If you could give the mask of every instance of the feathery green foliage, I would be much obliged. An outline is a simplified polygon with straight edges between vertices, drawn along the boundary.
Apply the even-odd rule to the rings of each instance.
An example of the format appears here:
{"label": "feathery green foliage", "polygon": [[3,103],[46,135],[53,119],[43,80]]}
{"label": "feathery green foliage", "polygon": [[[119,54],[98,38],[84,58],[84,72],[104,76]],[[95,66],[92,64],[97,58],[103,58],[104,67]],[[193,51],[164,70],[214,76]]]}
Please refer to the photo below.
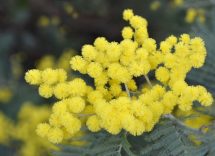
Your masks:
{"label": "feathery green foliage", "polygon": [[87,142],[86,145],[80,146],[60,145],[59,144],[60,150],[59,152],[54,152],[52,153],[56,156],[82,156],[102,156],[100,155],[109,156],[118,156],[125,155],[121,153],[124,153],[131,156],[136,156],[129,150],[130,146],[124,133],[116,136],[111,135],[106,132],[102,131],[104,132],[93,133],[89,133],[78,139],[83,140]]}

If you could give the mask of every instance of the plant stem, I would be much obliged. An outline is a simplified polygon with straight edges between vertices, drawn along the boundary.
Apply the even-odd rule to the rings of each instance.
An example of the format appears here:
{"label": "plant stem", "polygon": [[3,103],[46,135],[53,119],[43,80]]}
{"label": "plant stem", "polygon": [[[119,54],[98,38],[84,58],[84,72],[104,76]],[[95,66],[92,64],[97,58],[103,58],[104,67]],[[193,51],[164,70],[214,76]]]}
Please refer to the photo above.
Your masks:
{"label": "plant stem", "polygon": [[122,146],[122,144],[120,143],[118,151],[119,154],[121,154]]}
{"label": "plant stem", "polygon": [[129,98],[131,99],[131,95],[127,85],[125,84],[124,83],[126,91]]}
{"label": "plant stem", "polygon": [[151,88],[153,87],[151,82],[148,76],[146,75],[144,75],[145,78],[147,82]]}
{"label": "plant stem", "polygon": [[86,117],[91,116],[96,114],[82,114],[80,113],[76,115],[79,117]]}
{"label": "plant stem", "polygon": [[[131,96],[128,86],[125,84],[124,83],[125,89],[129,98],[131,99]],[[119,151],[118,149],[119,152],[120,154],[123,146],[122,143],[120,143],[119,147]],[[128,133],[126,130],[125,132],[122,139],[124,139],[124,137],[126,137]]]}

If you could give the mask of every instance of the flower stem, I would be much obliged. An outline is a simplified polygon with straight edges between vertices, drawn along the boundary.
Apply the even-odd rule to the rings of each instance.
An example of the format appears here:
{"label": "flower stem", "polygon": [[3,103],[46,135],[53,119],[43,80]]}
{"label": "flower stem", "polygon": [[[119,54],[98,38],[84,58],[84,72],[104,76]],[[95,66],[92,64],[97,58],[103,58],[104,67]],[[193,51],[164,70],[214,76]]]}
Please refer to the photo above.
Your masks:
{"label": "flower stem", "polygon": [[129,98],[131,99],[131,95],[127,85],[125,84],[124,83],[125,89]]}
{"label": "flower stem", "polygon": [[148,76],[146,75],[144,75],[145,78],[147,82],[151,88],[153,87],[151,82]]}

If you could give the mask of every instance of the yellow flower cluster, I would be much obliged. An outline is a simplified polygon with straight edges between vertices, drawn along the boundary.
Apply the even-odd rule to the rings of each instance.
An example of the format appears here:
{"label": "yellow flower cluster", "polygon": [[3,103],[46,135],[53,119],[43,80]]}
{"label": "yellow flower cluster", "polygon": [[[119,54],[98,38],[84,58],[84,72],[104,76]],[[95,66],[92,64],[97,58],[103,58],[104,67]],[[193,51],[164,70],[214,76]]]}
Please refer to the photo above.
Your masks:
{"label": "yellow flower cluster", "polygon": [[20,110],[18,114],[17,122],[15,123],[14,123],[7,117],[4,114],[0,113],[0,144],[5,144],[9,145],[9,144],[12,140],[21,141],[21,143],[19,147],[18,152],[20,156],[29,156],[46,155],[51,148],[53,150],[57,148],[52,144],[46,140],[36,135],[35,131],[36,127],[38,124],[47,120],[50,114],[50,111],[48,107],[41,107],[35,106],[32,104],[28,102],[29,103],[24,103]]}
{"label": "yellow flower cluster", "polygon": [[188,23],[192,23],[196,21],[197,19],[200,23],[204,23],[205,21],[205,10],[204,10],[200,8],[201,9],[189,8],[186,13],[185,21]]}
{"label": "yellow flower cluster", "polygon": [[153,1],[150,5],[150,9],[153,11],[155,11],[159,9],[161,5],[161,2],[157,0],[155,1]]}
{"label": "yellow flower cluster", "polygon": [[73,18],[77,18],[78,16],[78,12],[77,12],[72,4],[72,3],[67,2],[65,3],[64,4],[64,9],[67,14]]}
{"label": "yellow flower cluster", "polygon": [[[48,138],[48,140],[54,143],[58,143],[72,136],[80,131],[82,125],[86,125],[90,131],[95,132],[104,129],[114,135],[120,133],[123,129],[134,136],[143,134],[145,132],[151,131],[155,124],[158,122],[162,115],[171,113],[175,107],[185,111],[190,110],[194,101],[198,101],[204,106],[208,106],[212,104],[213,100],[212,96],[203,86],[190,86],[185,82],[186,74],[193,68],[199,68],[204,64],[206,53],[205,45],[201,38],[195,38],[191,39],[189,35],[183,34],[179,39],[174,36],[169,37],[160,43],[158,48],[155,40],[148,37],[147,26],[147,21],[143,18],[134,14],[132,10],[126,9],[123,13],[123,19],[129,22],[130,26],[126,26],[122,30],[123,41],[119,42],[109,42],[104,37],[100,37],[95,40],[93,45],[88,44],[83,46],[82,51],[82,56],[76,56],[72,57],[70,63],[73,70],[78,71],[83,74],[87,74],[94,79],[94,86],[90,87],[82,79],[78,78],[66,81],[65,73],[61,73],[61,81],[59,81],[59,71],[48,69],[41,71],[34,69],[27,72],[25,78],[28,83],[35,85],[40,85],[39,93],[45,97],[50,97],[49,89],[40,89],[44,85],[52,86],[53,94],[59,101],[55,103],[52,109],[52,113],[49,119],[49,123],[43,123],[37,126],[37,131],[38,135]],[[160,82],[151,86],[151,88],[144,88],[139,92],[134,78],[144,76],[150,85],[150,81],[146,75],[150,72],[155,72],[156,79]]]}
{"label": "yellow flower cluster", "polygon": [[[47,140],[40,137],[36,134],[35,129],[36,129],[38,124],[42,122],[46,122],[50,116],[51,112],[50,108],[45,106],[37,106],[33,104],[30,102],[26,102],[24,103],[23,103],[18,113],[17,120],[15,123],[10,120],[7,116],[0,112],[0,144],[6,145],[10,148],[10,144],[14,139],[14,141],[18,141],[20,142],[19,147],[17,150],[19,156],[31,156],[46,155],[48,154],[50,150],[57,150],[59,149]],[[72,140],[66,143],[68,143],[74,145],[80,146],[84,144],[86,142],[82,141],[74,141]],[[79,137],[84,135],[83,132],[79,132],[73,137]]]}
{"label": "yellow flower cluster", "polygon": [[0,87],[0,103],[7,103],[11,100],[13,95],[12,96],[12,92],[10,88],[6,87],[2,87],[1,89]]}
{"label": "yellow flower cluster", "polygon": [[[161,9],[161,5],[167,5],[163,2],[165,4],[162,4],[162,2],[158,0],[155,0],[151,2],[150,5],[150,10],[155,11],[159,9],[160,7]],[[176,7],[181,7],[184,3],[185,0],[171,0],[167,3],[170,3],[171,6],[175,8]]]}
{"label": "yellow flower cluster", "polygon": [[56,147],[48,141],[37,136],[35,132],[36,127],[38,124],[47,120],[50,114],[50,110],[48,107],[40,106],[42,107],[34,106],[32,103],[28,102],[24,103],[20,110],[18,114],[18,120],[14,127],[12,131],[13,132],[12,137],[13,140],[17,140],[22,142],[21,146],[19,148],[19,152],[20,156],[29,156],[46,155],[48,152],[48,150],[52,150],[56,149]]}
{"label": "yellow flower cluster", "polygon": [[[196,21],[200,22],[201,23],[205,23],[206,18],[206,14],[204,6],[204,3],[202,3],[203,5],[201,6],[201,3],[198,7],[198,8],[194,5],[192,5],[189,1],[181,0],[172,0],[168,2],[170,3],[170,5],[173,9],[178,8],[185,8],[186,14],[185,18],[185,22],[190,24],[195,22]],[[164,7],[164,5],[167,6],[167,5],[162,3],[162,2],[158,0],[155,0],[150,3],[150,8],[152,11],[156,11],[161,8],[162,4]]]}
{"label": "yellow flower cluster", "polygon": [[176,110],[176,116],[185,118],[184,123],[188,126],[192,128],[194,128],[198,129],[202,127],[205,127],[209,125],[213,119],[213,117],[202,113],[196,111],[192,109],[192,110],[186,112],[178,110],[177,112]]}
{"label": "yellow flower cluster", "polygon": [[10,139],[13,128],[13,124],[11,120],[6,117],[1,111],[0,114],[0,144],[8,144]]}
{"label": "yellow flower cluster", "polygon": [[59,88],[62,88],[65,83],[63,82],[65,82],[67,78],[67,74],[65,70],[61,69],[56,69],[56,70],[49,68],[46,69],[41,71],[42,70],[33,69],[35,70],[30,70],[30,71],[26,73],[25,78],[27,82],[33,85],[39,85],[39,93],[42,97],[49,98],[54,94],[58,96],[62,96],[63,92],[59,91]]}
{"label": "yellow flower cluster", "polygon": [[89,89],[86,84],[82,79],[77,78],[70,81],[59,83],[58,83],[54,89],[54,94],[56,98],[60,100],[61,101],[56,102],[53,107],[52,109],[52,113],[49,119],[49,124],[45,123],[39,124],[37,128],[37,134],[41,136],[42,137],[47,137],[50,142],[57,143],[61,142],[64,138],[69,138],[75,135],[76,135],[76,133],[80,131],[81,125],[81,121],[77,118],[83,114],[85,114],[90,113],[92,109],[88,106],[86,106],[86,101],[84,100],[86,96],[87,90]]}
{"label": "yellow flower cluster", "polygon": [[[184,112],[185,111],[177,110],[175,113],[177,117],[184,118],[184,121],[183,121],[186,126],[196,129],[200,129],[203,133],[206,133],[209,129],[209,127],[213,120],[213,117],[209,115],[202,113],[199,112],[192,109],[192,110]],[[202,143],[196,135],[190,135],[188,136],[191,141],[197,145],[203,144]]]}
{"label": "yellow flower cluster", "polygon": [[38,26],[43,27],[47,27],[51,25],[52,25],[56,26],[60,24],[60,20],[58,16],[54,16],[50,18],[46,16],[41,16],[38,20]]}

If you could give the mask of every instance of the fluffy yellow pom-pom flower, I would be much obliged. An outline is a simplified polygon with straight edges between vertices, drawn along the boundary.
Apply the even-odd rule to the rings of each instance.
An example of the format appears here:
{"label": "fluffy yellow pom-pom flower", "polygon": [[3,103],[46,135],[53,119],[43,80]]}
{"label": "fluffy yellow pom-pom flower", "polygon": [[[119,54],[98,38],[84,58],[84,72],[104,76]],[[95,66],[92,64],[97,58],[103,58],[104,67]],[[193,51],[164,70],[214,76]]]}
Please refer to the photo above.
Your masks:
{"label": "fluffy yellow pom-pom flower", "polygon": [[123,11],[123,19],[127,21],[128,20],[132,17],[134,16],[133,10],[129,9],[127,9]]}
{"label": "fluffy yellow pom-pom flower", "polygon": [[97,49],[101,51],[104,51],[108,45],[108,44],[107,40],[103,37],[98,37],[94,42],[94,44],[96,48]]}
{"label": "fluffy yellow pom-pom flower", "polygon": [[72,58],[70,62],[71,66],[72,69],[76,71],[78,71],[84,74],[86,73],[87,69],[88,62],[85,60],[80,56],[76,56]]}
{"label": "fluffy yellow pom-pom flower", "polygon": [[100,63],[95,62],[91,62],[88,66],[87,68],[87,72],[90,76],[94,78],[99,77],[102,73],[103,69]]}
{"label": "fluffy yellow pom-pom flower", "polygon": [[61,82],[65,82],[67,78],[67,74],[65,70],[63,69],[57,69],[58,77],[58,81]]}
{"label": "fluffy yellow pom-pom flower", "polygon": [[158,80],[162,82],[167,82],[169,80],[170,74],[169,70],[167,68],[163,67],[159,67],[156,71],[155,75],[157,79]]}
{"label": "fluffy yellow pom-pom flower", "polygon": [[50,85],[57,83],[59,79],[58,78],[58,72],[57,71],[50,68],[48,68],[42,71],[42,79],[43,83]]}
{"label": "fluffy yellow pom-pom flower", "polygon": [[122,54],[122,49],[120,45],[116,42],[111,42],[107,47],[106,53],[109,61],[111,62],[118,61],[120,58],[121,52]]}
{"label": "fluffy yellow pom-pom flower", "polygon": [[89,93],[88,96],[87,100],[91,103],[93,104],[95,102],[97,102],[95,101],[103,98],[103,97],[102,93],[98,91],[93,91]]}
{"label": "fluffy yellow pom-pom flower", "polygon": [[129,66],[129,72],[136,77],[143,75],[147,75],[150,70],[150,66],[149,62],[145,60],[146,61],[136,62],[132,62]]}
{"label": "fluffy yellow pom-pom flower", "polygon": [[66,112],[68,108],[67,109],[67,104],[66,100],[62,100],[57,102],[56,102],[52,108],[52,110],[54,114],[62,114]]}
{"label": "fluffy yellow pom-pom flower", "polygon": [[73,80],[69,82],[69,88],[71,95],[76,96],[76,95],[79,96],[83,96],[85,95],[87,91],[87,87],[85,81],[79,78],[77,78],[73,79]]}
{"label": "fluffy yellow pom-pom flower", "polygon": [[25,75],[25,79],[27,83],[28,82],[30,84],[34,85],[38,85],[42,82],[41,75],[41,71],[40,71],[36,69],[31,69],[33,70],[29,70]]}
{"label": "fluffy yellow pom-pom flower", "polygon": [[97,55],[97,51],[96,51],[95,47],[94,47],[90,45],[84,45],[82,49],[82,54],[85,59],[89,61],[95,60]]}
{"label": "fluffy yellow pom-pom flower", "polygon": [[50,128],[48,132],[47,137],[50,142],[58,144],[59,143],[63,140],[63,131],[59,128]]}
{"label": "fluffy yellow pom-pom flower", "polygon": [[131,39],[133,35],[133,31],[131,27],[124,27],[122,31],[122,37],[125,39]]}
{"label": "fluffy yellow pom-pom flower", "polygon": [[84,110],[85,106],[85,101],[80,97],[74,97],[67,99],[67,104],[70,111],[74,113],[79,113]]}
{"label": "fluffy yellow pom-pom flower", "polygon": [[94,115],[94,116],[89,117],[86,124],[90,131],[95,132],[97,132],[101,129],[98,117]]}
{"label": "fluffy yellow pom-pom flower", "polygon": [[66,131],[72,135],[73,135],[79,131],[81,127],[81,121],[77,118],[75,117],[71,114],[67,112],[65,113],[64,114],[64,115],[60,117],[60,121],[63,126],[65,127]]}
{"label": "fluffy yellow pom-pom flower", "polygon": [[59,99],[63,99],[69,96],[70,94],[70,87],[68,83],[58,83],[54,88],[54,93],[55,97]]}
{"label": "fluffy yellow pom-pom flower", "polygon": [[134,16],[129,20],[132,27],[136,29],[143,27],[146,27],[147,25],[147,21],[143,18],[140,16],[134,15],[136,16]]}
{"label": "fluffy yellow pom-pom flower", "polygon": [[39,136],[44,138],[45,137],[46,137],[49,132],[50,128],[51,128],[49,124],[45,123],[42,123],[38,125],[36,131],[37,135],[39,135]]}
{"label": "fluffy yellow pom-pom flower", "polygon": [[201,94],[201,92],[199,98],[198,99],[203,106],[209,106],[213,103],[213,99],[212,95],[208,92],[204,92],[204,93]]}
{"label": "fluffy yellow pom-pom flower", "polygon": [[108,69],[108,76],[109,76],[114,79],[120,81],[124,83],[128,82],[131,78],[131,76],[126,68],[117,63],[114,63],[110,65]]}
{"label": "fluffy yellow pom-pom flower", "polygon": [[49,85],[45,84],[41,84],[43,85],[40,85],[39,90],[39,95],[46,98],[50,98],[53,94],[53,88]]}

